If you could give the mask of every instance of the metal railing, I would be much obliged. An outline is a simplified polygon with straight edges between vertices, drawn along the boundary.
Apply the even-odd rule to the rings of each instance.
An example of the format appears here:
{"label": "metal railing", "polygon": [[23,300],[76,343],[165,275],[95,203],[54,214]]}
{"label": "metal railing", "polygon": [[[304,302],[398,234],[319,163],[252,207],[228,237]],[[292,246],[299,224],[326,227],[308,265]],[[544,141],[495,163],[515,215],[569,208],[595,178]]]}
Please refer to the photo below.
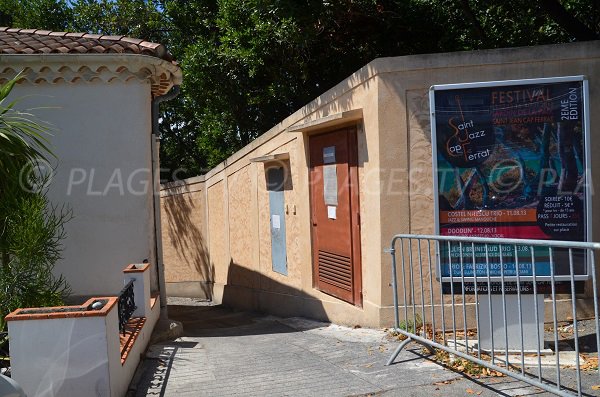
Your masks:
{"label": "metal railing", "polygon": [[135,304],[134,287],[134,281],[132,278],[125,286],[121,291],[118,296],[118,311],[119,331],[124,335],[126,330],[126,325],[130,318],[137,308]]}
{"label": "metal railing", "polygon": [[[389,251],[392,256],[392,281],[396,332],[404,338],[386,364],[392,364],[402,349],[411,341],[422,344],[432,352],[437,349],[480,366],[503,374],[561,396],[584,395],[591,385],[599,383],[600,344],[598,294],[594,253],[600,250],[600,243],[459,237],[402,234],[394,236]],[[587,313],[577,304],[591,301]],[[581,299],[584,288],[590,297]],[[567,377],[575,382],[563,382]]]}

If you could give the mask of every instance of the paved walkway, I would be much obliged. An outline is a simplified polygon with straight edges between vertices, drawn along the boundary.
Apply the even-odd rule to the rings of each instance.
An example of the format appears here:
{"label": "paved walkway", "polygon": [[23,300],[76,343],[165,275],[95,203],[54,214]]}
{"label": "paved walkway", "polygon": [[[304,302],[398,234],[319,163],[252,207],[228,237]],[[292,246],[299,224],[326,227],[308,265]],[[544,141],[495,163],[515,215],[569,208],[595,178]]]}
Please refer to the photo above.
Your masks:
{"label": "paved walkway", "polygon": [[398,357],[397,364],[387,367],[383,364],[397,345],[397,341],[390,341],[383,330],[353,329],[297,318],[285,319],[232,310],[188,299],[170,299],[169,316],[184,323],[185,336],[173,341],[151,346],[132,384],[132,395],[139,396],[384,396],[494,396],[541,395],[539,389],[528,387],[507,378],[488,378],[482,381],[468,378],[459,373],[444,368],[426,357],[418,345],[412,345]]}

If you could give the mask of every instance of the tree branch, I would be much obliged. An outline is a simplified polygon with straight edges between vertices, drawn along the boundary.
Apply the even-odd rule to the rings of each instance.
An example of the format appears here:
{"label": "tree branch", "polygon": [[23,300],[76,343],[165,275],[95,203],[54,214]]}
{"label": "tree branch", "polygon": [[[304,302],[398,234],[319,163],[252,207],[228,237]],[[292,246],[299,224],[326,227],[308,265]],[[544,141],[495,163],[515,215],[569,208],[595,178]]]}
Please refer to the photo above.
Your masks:
{"label": "tree branch", "polygon": [[581,41],[594,40],[600,38],[599,34],[588,27],[566,10],[559,0],[540,0],[540,3],[543,9],[556,23],[568,33],[573,36],[576,40]]}
{"label": "tree branch", "polygon": [[474,29],[476,34],[481,41],[484,45],[488,42],[488,38],[480,22],[470,5],[468,0],[460,0],[461,7],[465,15],[471,23]]}

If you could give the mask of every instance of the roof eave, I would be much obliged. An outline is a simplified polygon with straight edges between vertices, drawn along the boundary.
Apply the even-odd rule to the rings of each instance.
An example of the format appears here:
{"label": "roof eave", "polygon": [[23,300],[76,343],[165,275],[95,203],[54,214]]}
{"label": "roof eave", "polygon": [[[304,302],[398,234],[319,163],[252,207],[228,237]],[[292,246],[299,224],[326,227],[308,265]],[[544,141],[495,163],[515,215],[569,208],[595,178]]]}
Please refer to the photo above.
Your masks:
{"label": "roof eave", "polygon": [[63,67],[67,66],[72,72],[82,72],[84,67],[97,72],[106,68],[115,73],[119,73],[124,69],[134,72],[147,69],[158,85],[152,90],[155,96],[168,92],[173,85],[180,85],[182,81],[182,72],[179,66],[163,59],[147,55],[135,54],[0,54],[0,74],[10,69],[18,72],[27,68],[35,71],[49,67],[59,78]]}

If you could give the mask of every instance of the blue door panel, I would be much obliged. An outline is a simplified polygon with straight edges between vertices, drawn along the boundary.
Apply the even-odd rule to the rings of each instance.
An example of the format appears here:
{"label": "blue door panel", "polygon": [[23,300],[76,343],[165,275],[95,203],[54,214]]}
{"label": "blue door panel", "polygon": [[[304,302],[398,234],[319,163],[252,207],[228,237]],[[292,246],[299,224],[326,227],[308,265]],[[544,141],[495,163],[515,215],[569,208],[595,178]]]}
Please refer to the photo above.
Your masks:
{"label": "blue door panel", "polygon": [[287,275],[286,231],[285,226],[284,182],[284,170],[282,166],[278,168],[270,168],[267,172],[267,183],[269,194],[270,218],[271,241],[272,261],[272,267],[274,271],[282,274]]}

